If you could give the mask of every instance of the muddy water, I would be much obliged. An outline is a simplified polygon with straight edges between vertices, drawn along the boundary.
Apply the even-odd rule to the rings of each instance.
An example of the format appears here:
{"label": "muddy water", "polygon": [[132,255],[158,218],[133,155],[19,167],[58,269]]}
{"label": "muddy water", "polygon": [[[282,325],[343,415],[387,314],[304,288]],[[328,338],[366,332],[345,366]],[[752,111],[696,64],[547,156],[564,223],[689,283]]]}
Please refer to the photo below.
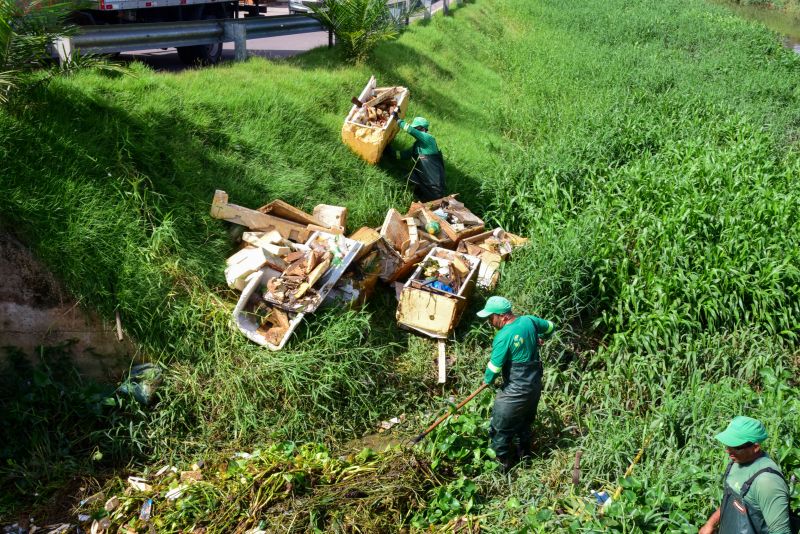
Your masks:
{"label": "muddy water", "polygon": [[729,0],[712,0],[713,3],[726,6],[740,16],[747,19],[757,21],[762,23],[769,28],[783,36],[783,42],[786,47],[792,49],[800,55],[800,22],[781,10],[753,5],[742,5]]}

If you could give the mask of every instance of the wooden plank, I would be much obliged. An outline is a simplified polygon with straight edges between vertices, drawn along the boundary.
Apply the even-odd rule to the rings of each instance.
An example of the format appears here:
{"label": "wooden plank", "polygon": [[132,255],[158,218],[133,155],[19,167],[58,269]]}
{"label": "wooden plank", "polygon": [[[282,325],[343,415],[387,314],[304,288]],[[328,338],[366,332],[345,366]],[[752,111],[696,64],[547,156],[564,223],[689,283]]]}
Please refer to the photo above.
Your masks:
{"label": "wooden plank", "polygon": [[403,222],[402,217],[398,211],[392,208],[388,210],[386,217],[380,231],[380,235],[384,237],[396,250],[400,248],[405,241],[409,239],[407,225]]}
{"label": "wooden plank", "polygon": [[400,87],[391,87],[381,93],[377,96],[368,101],[363,104],[364,107],[373,107],[377,105],[394,96],[400,92]]}
{"label": "wooden plank", "polygon": [[438,383],[443,385],[446,381],[446,346],[444,340],[439,340],[437,344],[438,346]]}
{"label": "wooden plank", "polygon": [[258,209],[259,212],[281,218],[293,222],[305,225],[314,224],[319,226],[328,227],[318,219],[307,213],[281,200],[277,199]]}
{"label": "wooden plank", "polygon": [[344,235],[344,228],[340,227],[333,227],[321,226],[312,224],[308,224],[307,228],[309,232],[309,235],[314,232],[317,231],[333,234]]}
{"label": "wooden plank", "polygon": [[243,248],[231,256],[226,260],[226,265],[230,266],[241,262],[248,258],[257,248],[249,246],[244,248]]}
{"label": "wooden plank", "polygon": [[359,261],[372,251],[373,248],[377,241],[381,239],[379,232],[369,227],[362,227],[348,237],[362,243],[362,247],[355,261]]}
{"label": "wooden plank", "polygon": [[304,225],[300,224],[244,207],[229,203],[227,192],[216,190],[210,211],[212,217],[239,224],[253,230],[259,230],[266,231],[276,229],[284,238],[301,243],[306,240],[309,234],[308,230]]}
{"label": "wooden plank", "polygon": [[346,227],[348,212],[347,207],[336,206],[324,204],[319,204],[313,208],[313,217],[329,227],[341,227],[343,232]]}
{"label": "wooden plank", "polygon": [[397,319],[399,324],[424,330],[440,337],[446,337],[454,327],[458,309],[459,300],[450,296],[439,295],[430,291],[409,287],[405,287],[401,293],[397,313]]}
{"label": "wooden plank", "polygon": [[226,282],[230,288],[242,290],[245,286],[245,280],[247,276],[261,269],[267,262],[263,249],[254,247],[249,249],[245,249],[246,254],[242,255],[237,262],[229,265],[225,270]]}
{"label": "wooden plank", "polygon": [[267,232],[244,232],[242,236],[243,241],[254,246],[261,246],[264,244],[278,244],[284,239],[279,232],[275,230],[271,230]]}

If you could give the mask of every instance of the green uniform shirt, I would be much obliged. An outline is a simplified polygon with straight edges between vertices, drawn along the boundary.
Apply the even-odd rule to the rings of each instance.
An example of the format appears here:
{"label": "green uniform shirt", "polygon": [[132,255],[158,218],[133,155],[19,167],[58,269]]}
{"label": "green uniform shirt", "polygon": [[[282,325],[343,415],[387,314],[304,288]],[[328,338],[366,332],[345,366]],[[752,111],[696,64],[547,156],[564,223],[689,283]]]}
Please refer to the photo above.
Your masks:
{"label": "green uniform shirt", "polygon": [[[789,503],[788,487],[782,478],[772,473],[762,473],[755,480],[744,498],[747,504],[762,514],[770,534],[790,534]],[[781,471],[780,467],[766,454],[746,465],[734,463],[726,480],[727,484],[735,491],[740,494],[742,485],[759,470],[769,467]]]}
{"label": "green uniform shirt", "polygon": [[539,360],[538,338],[547,338],[554,332],[554,323],[531,315],[517,317],[513,322],[506,325],[495,335],[491,357],[486,369],[484,381],[489,385],[501,372],[504,364],[509,357],[512,362],[535,362]]}
{"label": "green uniform shirt", "polygon": [[405,151],[397,151],[396,155],[398,159],[407,159],[413,156],[422,155],[431,155],[439,153],[438,146],[434,137],[430,134],[410,127],[410,124],[402,119],[398,119],[398,124],[400,128],[415,138],[415,142],[411,148]]}

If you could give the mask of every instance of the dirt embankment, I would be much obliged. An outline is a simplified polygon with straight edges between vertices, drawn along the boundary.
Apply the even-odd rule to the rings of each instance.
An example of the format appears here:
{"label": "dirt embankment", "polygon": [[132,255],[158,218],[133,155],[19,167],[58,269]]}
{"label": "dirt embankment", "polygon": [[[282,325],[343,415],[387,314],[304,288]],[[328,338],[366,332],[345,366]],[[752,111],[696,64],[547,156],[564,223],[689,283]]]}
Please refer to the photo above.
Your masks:
{"label": "dirt embankment", "polygon": [[21,350],[35,362],[37,358],[37,347],[55,345],[70,341],[75,341],[72,351],[75,363],[86,376],[100,380],[117,379],[122,371],[129,367],[134,349],[128,340],[118,341],[113,317],[106,321],[82,308],[77,300],[68,294],[52,273],[41,264],[23,244],[10,234],[0,230],[0,359],[5,360],[11,347]]}

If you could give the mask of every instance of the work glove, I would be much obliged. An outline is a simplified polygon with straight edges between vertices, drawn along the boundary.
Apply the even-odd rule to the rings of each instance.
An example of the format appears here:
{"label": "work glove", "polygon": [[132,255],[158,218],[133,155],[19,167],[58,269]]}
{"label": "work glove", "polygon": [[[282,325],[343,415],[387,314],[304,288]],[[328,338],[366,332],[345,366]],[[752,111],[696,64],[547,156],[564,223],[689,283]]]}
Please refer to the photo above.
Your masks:
{"label": "work glove", "polygon": [[393,110],[391,113],[391,115],[396,121],[399,120],[399,116],[398,115],[397,110]]}

